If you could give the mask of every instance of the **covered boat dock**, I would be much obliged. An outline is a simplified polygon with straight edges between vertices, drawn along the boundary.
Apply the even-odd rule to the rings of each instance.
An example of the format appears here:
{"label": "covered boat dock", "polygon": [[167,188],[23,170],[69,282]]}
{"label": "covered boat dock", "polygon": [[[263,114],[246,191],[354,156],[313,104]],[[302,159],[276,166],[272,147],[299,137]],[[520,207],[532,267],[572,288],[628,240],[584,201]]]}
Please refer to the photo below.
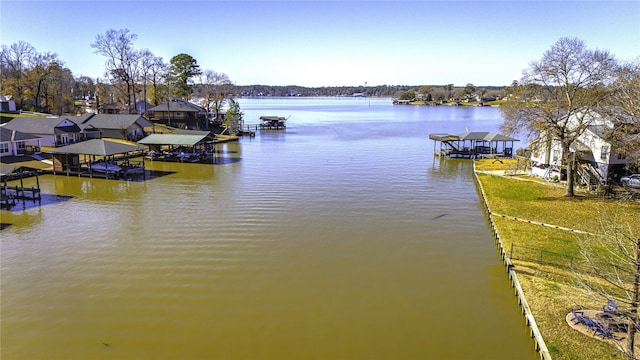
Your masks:
{"label": "covered boat dock", "polygon": [[[135,145],[122,141],[115,141],[103,139],[93,139],[74,144],[49,150],[46,152],[53,155],[53,174],[64,173],[67,175],[75,175],[87,177],[97,177],[115,179],[132,174],[144,174],[144,157],[142,156],[146,150],[146,147]],[[142,157],[142,161],[129,161],[133,157]]]}
{"label": "covered boat dock", "polygon": [[213,163],[215,159],[215,137],[211,135],[208,131],[177,130],[170,134],[152,134],[138,141],[139,144],[150,146],[148,156],[152,160],[175,162],[192,162]]}
{"label": "covered boat dock", "polygon": [[260,125],[260,129],[271,130],[279,130],[284,129],[286,128],[285,123],[287,119],[288,118],[277,116],[261,116],[260,118],[261,122]]}
{"label": "covered boat dock", "polygon": [[[502,157],[509,158],[513,156],[514,143],[519,140],[505,135],[488,132],[468,132],[463,134],[430,134],[429,138],[434,141],[434,154],[454,158],[469,158],[473,159],[483,157],[483,158]],[[438,151],[438,143],[440,146]]]}

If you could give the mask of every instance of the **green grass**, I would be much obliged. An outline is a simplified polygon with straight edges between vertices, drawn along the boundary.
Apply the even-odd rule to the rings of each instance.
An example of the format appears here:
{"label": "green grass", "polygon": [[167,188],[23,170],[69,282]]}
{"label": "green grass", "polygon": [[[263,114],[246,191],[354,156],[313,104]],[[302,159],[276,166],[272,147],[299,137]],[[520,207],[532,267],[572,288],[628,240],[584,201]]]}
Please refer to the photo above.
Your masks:
{"label": "green grass", "polygon": [[[599,234],[601,214],[617,212],[636,234],[640,234],[640,203],[609,200],[594,195],[582,194],[573,198],[564,197],[565,188],[514,177],[503,177],[478,174],[478,178],[482,185],[490,210],[495,213]],[[614,346],[584,335],[570,328],[566,322],[565,317],[576,304],[585,304],[598,308],[603,305],[582,296],[580,291],[573,286],[574,275],[566,266],[552,265],[542,265],[536,262],[514,260],[515,270],[526,294],[527,300],[547,346],[552,352],[553,359],[609,359],[622,358],[622,355]],[[580,260],[580,235],[571,232],[520,221],[494,216],[493,220],[506,251],[510,252],[512,244],[539,249]],[[499,164],[476,163],[477,169],[499,170]],[[568,260],[560,256],[558,262],[567,265]]]}
{"label": "green grass", "polygon": [[12,120],[15,118],[25,117],[40,117],[44,118],[50,115],[46,114],[38,113],[19,113],[15,114],[9,113],[1,113],[0,116],[0,123],[2,123],[3,124]]}
{"label": "green grass", "polygon": [[607,199],[594,195],[580,193],[573,197],[565,197],[565,188],[553,186],[534,181],[519,180],[515,178],[499,177],[479,174],[479,178],[482,183],[486,194],[491,200],[489,201],[491,211],[497,213],[578,230],[597,233],[601,230],[599,220],[603,213],[617,213],[624,214],[636,231],[640,232],[639,222],[633,220],[640,216],[640,207],[637,202],[621,202]]}

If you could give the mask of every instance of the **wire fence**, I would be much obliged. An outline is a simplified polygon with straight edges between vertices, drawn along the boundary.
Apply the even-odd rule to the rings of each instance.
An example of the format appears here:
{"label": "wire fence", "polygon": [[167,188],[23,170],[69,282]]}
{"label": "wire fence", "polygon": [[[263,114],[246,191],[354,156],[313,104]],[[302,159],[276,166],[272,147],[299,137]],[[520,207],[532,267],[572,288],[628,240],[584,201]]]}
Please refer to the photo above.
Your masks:
{"label": "wire fence", "polygon": [[529,247],[520,245],[512,244],[510,250],[510,259],[536,263],[543,265],[550,265],[565,269],[577,271],[582,271],[587,269],[588,265],[584,259],[561,254],[538,248]]}

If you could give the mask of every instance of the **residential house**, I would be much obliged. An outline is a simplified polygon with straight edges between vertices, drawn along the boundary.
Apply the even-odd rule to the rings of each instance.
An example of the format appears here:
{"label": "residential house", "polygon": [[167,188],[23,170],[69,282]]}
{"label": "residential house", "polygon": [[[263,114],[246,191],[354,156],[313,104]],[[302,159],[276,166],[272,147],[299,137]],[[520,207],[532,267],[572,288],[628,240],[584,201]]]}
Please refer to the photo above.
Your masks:
{"label": "residential house", "polygon": [[[570,147],[570,151],[575,154],[577,164],[577,171],[578,180],[585,185],[592,185],[605,184],[611,181],[615,181],[626,172],[626,166],[634,163],[634,159],[630,159],[617,152],[615,147],[607,139],[607,134],[613,127],[613,123],[600,115],[594,115],[586,121],[590,122],[583,132]],[[561,177],[563,151],[559,139],[550,137],[547,133],[543,133],[541,137],[531,142],[531,159],[534,174],[546,177],[553,173]],[[569,119],[576,123],[576,117]]]}
{"label": "residential house", "polygon": [[18,117],[10,121],[3,126],[7,129],[14,130],[40,137],[40,145],[48,147],[63,146],[81,141],[86,139],[86,132],[81,129],[79,125],[65,117],[57,118],[26,118]]}
{"label": "residential house", "polygon": [[99,113],[106,114],[116,114],[127,113],[128,109],[127,105],[120,103],[103,103],[105,104],[101,104],[99,109]]}
{"label": "residential house", "polygon": [[181,99],[173,99],[168,102],[160,104],[150,110],[153,114],[150,120],[171,126],[180,128],[197,129],[201,128],[207,119],[207,112],[204,108]]}
{"label": "residential house", "polygon": [[151,110],[154,106],[149,103],[145,101],[138,101],[135,106],[135,112],[136,114],[145,115],[152,115],[152,114]]}
{"label": "residential house", "polygon": [[[140,115],[136,114],[127,115],[121,114],[87,114],[77,117],[70,117],[69,119],[75,122],[87,134],[86,138],[112,138],[136,141],[145,136],[144,127],[153,127],[153,124]],[[99,131],[99,136],[90,135],[90,129],[95,129]]]}
{"label": "residential house", "polygon": [[40,147],[40,138],[34,135],[21,132],[16,130],[12,130],[4,126],[0,126],[0,157],[7,156],[18,156],[27,153],[30,149],[33,151],[39,151]]}
{"label": "residential house", "polygon": [[0,95],[0,112],[7,113],[16,113],[17,111],[15,101],[5,97],[5,96]]}

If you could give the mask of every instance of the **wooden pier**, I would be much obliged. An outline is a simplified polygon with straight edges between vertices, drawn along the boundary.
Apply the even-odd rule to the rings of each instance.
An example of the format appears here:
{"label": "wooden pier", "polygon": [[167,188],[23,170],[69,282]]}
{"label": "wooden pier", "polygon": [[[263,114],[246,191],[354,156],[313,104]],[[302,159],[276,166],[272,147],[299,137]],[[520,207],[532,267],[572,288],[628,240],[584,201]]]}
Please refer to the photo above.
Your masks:
{"label": "wooden pier", "polygon": [[[35,169],[26,169],[22,167],[3,167],[0,175],[2,179],[2,185],[0,185],[0,208],[10,208],[16,205],[19,200],[26,201],[24,200],[41,201],[41,194],[38,173]],[[23,178],[24,179],[28,177],[36,177],[36,182],[35,186],[25,186]],[[8,185],[8,181],[20,179],[20,185]]]}
{"label": "wooden pier", "polygon": [[239,137],[240,136],[244,136],[255,137],[257,131],[260,125],[256,124],[251,124],[253,125],[246,125],[246,129],[244,128],[239,129],[237,133]]}

